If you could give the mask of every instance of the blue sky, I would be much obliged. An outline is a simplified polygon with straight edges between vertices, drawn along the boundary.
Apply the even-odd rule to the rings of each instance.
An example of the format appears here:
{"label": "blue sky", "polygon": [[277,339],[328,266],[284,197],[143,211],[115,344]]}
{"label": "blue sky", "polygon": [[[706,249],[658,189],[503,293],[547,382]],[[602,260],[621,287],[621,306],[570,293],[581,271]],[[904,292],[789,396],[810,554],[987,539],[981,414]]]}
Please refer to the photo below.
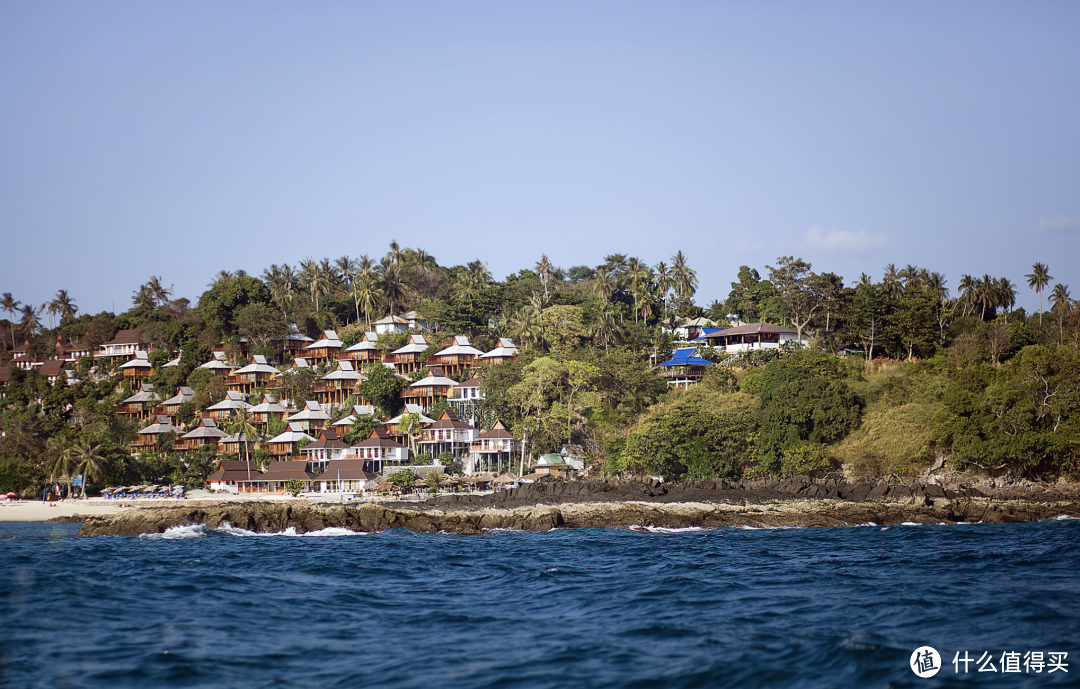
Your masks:
{"label": "blue sky", "polygon": [[558,265],[598,264],[608,252],[628,253],[655,264],[682,248],[700,275],[699,304],[726,297],[741,263],[762,269],[781,255],[797,255],[852,282],[864,270],[879,279],[886,263],[914,264],[945,273],[954,291],[963,272],[1008,277],[1018,285],[1021,306],[1038,307],[1023,277],[1035,261],[1049,263],[1051,276],[1080,289],[1080,40],[1080,3],[650,2],[183,2],[3,2],[0,6],[0,230],[5,254],[0,289],[35,304],[66,288],[84,311],[129,308],[131,293],[152,274],[194,301],[221,268],[259,273],[269,264],[367,253],[381,257],[391,239],[432,252],[443,266],[481,258],[499,279],[548,255]]}

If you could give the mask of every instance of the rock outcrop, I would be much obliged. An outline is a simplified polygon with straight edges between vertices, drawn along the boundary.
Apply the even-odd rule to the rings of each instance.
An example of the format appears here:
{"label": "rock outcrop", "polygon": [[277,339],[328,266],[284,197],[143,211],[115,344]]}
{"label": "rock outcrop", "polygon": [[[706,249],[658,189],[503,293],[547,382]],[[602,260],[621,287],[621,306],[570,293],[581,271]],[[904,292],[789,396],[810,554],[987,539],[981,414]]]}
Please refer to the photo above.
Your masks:
{"label": "rock outcrop", "polygon": [[820,482],[800,478],[731,484],[721,481],[701,481],[683,484],[631,481],[567,482],[524,486],[486,496],[440,496],[423,503],[321,505],[298,502],[228,502],[208,507],[150,507],[129,510],[116,515],[86,517],[79,536],[161,533],[171,527],[201,523],[213,529],[226,524],[256,532],[275,533],[291,528],[302,534],[335,526],[365,533],[400,528],[421,532],[483,533],[486,529],[514,529],[543,532],[554,528],[701,527],[736,526],[764,527],[957,522],[1023,522],[1065,515],[1080,517],[1080,500],[997,500],[972,489],[948,490],[936,485],[898,486]]}

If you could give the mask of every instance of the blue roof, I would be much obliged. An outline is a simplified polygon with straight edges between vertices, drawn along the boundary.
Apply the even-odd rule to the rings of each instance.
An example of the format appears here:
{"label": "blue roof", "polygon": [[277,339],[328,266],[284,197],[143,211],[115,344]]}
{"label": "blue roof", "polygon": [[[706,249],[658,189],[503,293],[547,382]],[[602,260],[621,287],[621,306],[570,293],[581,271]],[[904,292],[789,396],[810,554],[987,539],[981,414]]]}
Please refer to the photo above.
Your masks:
{"label": "blue roof", "polygon": [[697,348],[693,347],[677,349],[673,354],[670,360],[659,365],[663,366],[699,365],[703,366],[711,365],[713,363],[698,356]]}

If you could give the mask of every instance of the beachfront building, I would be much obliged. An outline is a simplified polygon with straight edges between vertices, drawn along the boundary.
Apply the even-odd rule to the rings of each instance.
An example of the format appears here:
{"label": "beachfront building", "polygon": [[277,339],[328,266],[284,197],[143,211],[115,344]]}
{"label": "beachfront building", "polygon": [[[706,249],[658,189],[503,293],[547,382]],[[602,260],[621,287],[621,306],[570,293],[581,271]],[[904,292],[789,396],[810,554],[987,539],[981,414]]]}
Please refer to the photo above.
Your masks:
{"label": "beachfront building", "polygon": [[352,360],[339,360],[335,369],[315,383],[314,393],[318,402],[327,408],[344,405],[353,394],[359,395],[359,384],[366,378],[354,368]]}
{"label": "beachfront building", "polygon": [[700,356],[697,347],[679,348],[673,354],[671,359],[659,365],[660,369],[660,376],[667,381],[668,386],[685,389],[697,383],[705,374],[707,368],[713,364]]}
{"label": "beachfront building", "polygon": [[313,491],[323,493],[356,492],[373,489],[378,476],[365,468],[367,460],[359,459],[342,459],[330,462],[326,469],[312,481]]}
{"label": "beachfront building", "polygon": [[359,342],[344,349],[340,355],[340,359],[344,359],[355,362],[357,365],[366,364],[371,364],[381,362],[382,357],[382,353],[377,346],[378,334],[375,332],[365,332]]}
{"label": "beachfront building", "polygon": [[290,422],[283,433],[267,441],[267,446],[271,455],[276,457],[289,456],[296,454],[298,445],[301,441],[314,442],[315,438],[312,437],[305,432],[302,424],[294,422]]}
{"label": "beachfront building", "polygon": [[254,355],[247,366],[238,369],[226,378],[226,384],[229,390],[241,392],[246,396],[251,394],[255,388],[265,388],[272,378],[276,377],[280,372],[273,366],[269,365],[264,355]]}
{"label": "beachfront building", "polygon": [[218,428],[216,423],[212,418],[203,417],[196,428],[180,437],[173,446],[173,451],[182,454],[195,451],[206,445],[216,446],[219,440],[227,435],[222,429]]}
{"label": "beachfront building", "polygon": [[317,473],[325,470],[328,462],[341,459],[350,446],[339,439],[333,428],[320,431],[319,439],[301,448],[301,456],[307,461],[309,468]]}
{"label": "beachfront building", "polygon": [[409,336],[406,344],[400,348],[391,352],[387,362],[392,364],[400,375],[405,376],[421,369],[425,366],[426,362],[422,355],[429,345],[422,335],[414,334]]}
{"label": "beachfront building", "polygon": [[403,400],[408,403],[415,404],[425,409],[429,408],[449,397],[457,382],[443,375],[441,367],[434,366],[429,368],[427,376],[411,384],[401,394]]}
{"label": "beachfront building", "polygon": [[510,338],[499,338],[498,345],[495,349],[481,355],[479,359],[482,363],[497,364],[511,361],[516,357],[518,353],[516,346]]}
{"label": "beachfront building", "polygon": [[475,474],[493,471],[497,474],[502,474],[504,465],[508,468],[512,467],[517,445],[511,432],[501,420],[497,420],[489,431],[481,432],[470,446],[467,460],[464,464],[464,470],[466,474]]}
{"label": "beachfront building", "polygon": [[161,401],[152,384],[143,382],[140,386],[140,390],[118,404],[114,409],[116,415],[132,419],[148,419],[154,416],[156,405]]}
{"label": "beachfront building", "polygon": [[319,403],[315,401],[307,401],[301,411],[291,415],[286,420],[291,424],[298,424],[301,430],[307,433],[317,432],[324,428],[329,419],[329,415],[323,411]]}
{"label": "beachfront building", "polygon": [[373,325],[374,330],[377,335],[388,334],[403,334],[409,331],[409,321],[400,316],[388,315],[376,321]]}
{"label": "beachfront building", "polygon": [[288,482],[292,480],[298,480],[302,483],[304,492],[310,492],[316,475],[307,470],[305,461],[275,461],[270,463],[265,472],[254,474],[249,478],[242,478],[235,481],[239,493],[285,493]]}
{"label": "beachfront building", "polygon": [[253,407],[246,402],[246,395],[240,392],[234,391],[227,391],[223,400],[213,405],[207,407],[205,411],[209,413],[210,417],[218,421],[223,421],[229,418],[235,410],[242,409],[249,410]]}
{"label": "beachfront building", "polygon": [[235,494],[239,492],[239,482],[250,482],[252,478],[259,476],[258,468],[253,461],[235,460],[223,460],[218,463],[218,469],[207,477],[207,485],[213,492],[231,493]]}
{"label": "beachfront building", "polygon": [[135,439],[128,445],[132,453],[155,451],[159,448],[164,437],[170,433],[176,434],[179,429],[172,425],[168,417],[164,415],[157,415],[153,423],[139,430]]}
{"label": "beachfront building", "polygon": [[460,420],[454,411],[444,410],[436,422],[422,429],[417,445],[420,452],[429,454],[432,458],[437,458],[442,452],[450,452],[456,460],[468,455],[471,446],[477,438],[479,433],[476,428]]}
{"label": "beachfront building", "polygon": [[382,474],[385,464],[400,465],[408,461],[410,456],[408,448],[391,439],[385,428],[375,428],[367,439],[348,448],[342,455],[343,459],[352,459],[365,460],[369,470]]}
{"label": "beachfront building", "polygon": [[342,350],[342,344],[335,330],[326,330],[322,334],[320,339],[304,348],[304,357],[310,365],[315,366],[322,364],[329,364],[333,361],[337,360],[339,354]]}
{"label": "beachfront building", "polygon": [[[715,331],[706,330],[705,334],[695,340],[695,342],[703,342],[723,351],[734,352],[744,352],[763,349],[777,349],[788,342],[796,342],[798,338],[798,331],[794,329],[758,322]],[[803,331],[801,345],[807,346],[809,339],[809,335]]]}
{"label": "beachfront building", "polygon": [[120,366],[120,369],[124,379],[133,382],[149,378],[154,372],[154,368],[148,358],[148,352],[141,350],[136,350],[134,354],[133,358]]}
{"label": "beachfront building", "polygon": [[477,358],[485,354],[472,346],[466,336],[454,336],[453,344],[437,352],[426,360],[427,367],[438,366],[443,368],[444,376],[454,376],[460,374],[463,370],[472,366]]}

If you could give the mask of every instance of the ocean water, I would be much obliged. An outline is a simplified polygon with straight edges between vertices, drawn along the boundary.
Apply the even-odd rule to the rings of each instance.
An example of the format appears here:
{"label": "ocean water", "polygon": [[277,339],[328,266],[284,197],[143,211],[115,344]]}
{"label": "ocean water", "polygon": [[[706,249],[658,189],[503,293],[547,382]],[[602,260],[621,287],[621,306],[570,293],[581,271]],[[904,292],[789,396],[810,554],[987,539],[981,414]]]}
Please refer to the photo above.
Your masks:
{"label": "ocean water", "polygon": [[[255,535],[240,530],[182,527],[156,537],[73,538],[78,525],[0,523],[0,687],[492,687],[752,687],[1079,686],[1080,667],[1080,520],[1055,520],[1038,523],[752,530],[568,530],[539,533],[500,531],[479,537],[392,531],[373,535],[331,530],[315,535]],[[1067,671],[1002,673],[1001,655],[1064,652]],[[941,669],[935,677],[922,680],[908,667],[912,651],[927,644],[939,651]],[[977,660],[988,654],[997,673],[952,664],[957,651]]]}

